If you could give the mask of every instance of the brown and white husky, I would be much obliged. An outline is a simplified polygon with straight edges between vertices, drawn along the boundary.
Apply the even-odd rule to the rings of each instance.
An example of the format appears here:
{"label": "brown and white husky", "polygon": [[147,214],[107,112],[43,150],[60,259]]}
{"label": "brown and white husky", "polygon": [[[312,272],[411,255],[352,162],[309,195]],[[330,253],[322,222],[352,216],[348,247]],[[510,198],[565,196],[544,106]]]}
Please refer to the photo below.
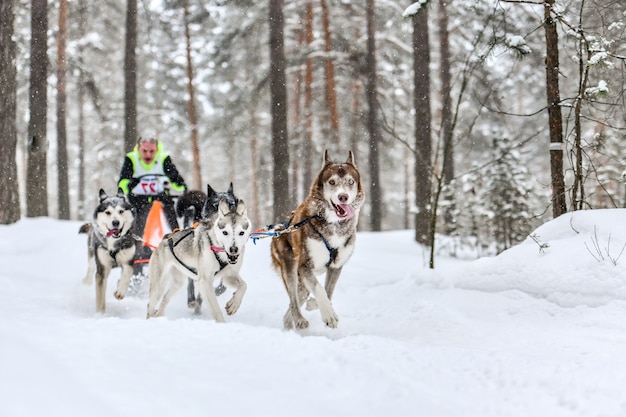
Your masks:
{"label": "brown and white husky", "polygon": [[[355,248],[356,232],[360,209],[365,199],[360,173],[355,164],[353,153],[349,152],[347,160],[341,163],[331,161],[325,150],[322,168],[315,179],[304,202],[293,212],[287,227],[292,226],[293,232],[282,234],[271,241],[271,253],[273,265],[281,276],[289,297],[289,307],[284,316],[284,328],[306,329],[309,323],[299,310],[310,294],[315,300],[311,299],[307,302],[307,309],[319,308],[324,322],[328,327],[336,328],[339,321],[331,302],[332,296],[343,267],[350,258]],[[317,275],[326,274],[324,288],[318,280]]]}

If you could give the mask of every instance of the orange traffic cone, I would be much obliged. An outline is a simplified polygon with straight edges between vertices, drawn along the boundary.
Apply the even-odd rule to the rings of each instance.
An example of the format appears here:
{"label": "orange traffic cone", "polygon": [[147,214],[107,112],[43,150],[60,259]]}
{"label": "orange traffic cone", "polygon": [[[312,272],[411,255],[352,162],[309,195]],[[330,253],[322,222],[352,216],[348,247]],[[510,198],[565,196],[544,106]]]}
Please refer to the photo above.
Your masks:
{"label": "orange traffic cone", "polygon": [[165,217],[163,208],[161,202],[157,200],[153,202],[152,206],[148,214],[144,230],[144,235],[143,237],[144,245],[155,249],[161,241],[164,235],[171,232],[170,228]]}

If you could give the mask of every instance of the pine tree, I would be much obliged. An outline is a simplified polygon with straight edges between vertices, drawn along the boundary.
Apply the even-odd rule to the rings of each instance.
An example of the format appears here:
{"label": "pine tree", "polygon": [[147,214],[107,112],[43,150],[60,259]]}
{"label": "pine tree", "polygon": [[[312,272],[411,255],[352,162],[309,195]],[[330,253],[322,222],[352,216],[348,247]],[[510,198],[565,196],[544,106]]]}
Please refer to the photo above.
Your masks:
{"label": "pine tree", "polygon": [[484,177],[486,181],[485,189],[489,210],[491,214],[492,231],[496,244],[497,252],[501,252],[524,240],[532,229],[531,221],[533,217],[530,205],[533,194],[533,188],[527,181],[529,174],[527,167],[521,161],[521,155],[519,151],[511,146],[511,141],[506,139],[494,139],[493,143],[494,163],[488,166]]}

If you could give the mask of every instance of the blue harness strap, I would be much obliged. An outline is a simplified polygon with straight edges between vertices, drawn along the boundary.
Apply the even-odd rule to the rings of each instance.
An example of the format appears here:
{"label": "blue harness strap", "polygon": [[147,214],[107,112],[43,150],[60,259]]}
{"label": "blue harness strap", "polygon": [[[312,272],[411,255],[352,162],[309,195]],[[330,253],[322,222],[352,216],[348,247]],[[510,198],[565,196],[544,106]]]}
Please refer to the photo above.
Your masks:
{"label": "blue harness strap", "polygon": [[[280,224],[278,229],[276,225],[271,225],[253,232],[250,236],[256,246],[256,240],[263,238],[270,237],[276,238],[284,234],[293,232],[305,225],[314,219],[325,220],[323,216],[318,214],[308,217],[293,225],[290,225],[292,219]],[[323,235],[312,223],[311,225],[312,229],[318,234],[329,252],[329,260],[325,267],[329,267],[335,260],[338,254],[338,249],[331,246],[327,239]]]}
{"label": "blue harness strap", "polygon": [[316,219],[324,220],[323,216],[319,214],[315,214],[317,215],[310,216],[295,224],[291,225],[291,219],[277,225],[270,225],[264,228],[256,230],[257,231],[251,233],[250,237],[255,245],[257,240],[262,238],[271,237],[275,238],[279,237],[283,234],[289,233],[293,232],[310,222],[311,220]]}

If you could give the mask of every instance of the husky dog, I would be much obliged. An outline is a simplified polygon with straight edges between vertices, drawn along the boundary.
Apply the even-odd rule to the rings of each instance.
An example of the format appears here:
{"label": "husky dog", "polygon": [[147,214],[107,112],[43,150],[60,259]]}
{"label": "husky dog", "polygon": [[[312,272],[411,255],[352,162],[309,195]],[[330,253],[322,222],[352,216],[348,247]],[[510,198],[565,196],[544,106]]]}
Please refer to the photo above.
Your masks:
{"label": "husky dog", "polygon": [[138,238],[131,233],[135,217],[134,210],[123,191],[119,188],[116,196],[108,196],[103,189],[99,191],[99,203],[93,215],[93,222],[80,226],[79,233],[88,233],[88,269],[83,283],[91,285],[95,272],[96,290],[96,312],[105,313],[105,304],[107,281],[113,267],[121,267],[122,274],[114,294],[115,298],[120,300],[125,297],[133,271],[133,264]]}
{"label": "husky dog", "polygon": [[[177,213],[179,217],[183,217],[183,224],[185,228],[191,227],[202,219],[210,217],[217,212],[219,203],[221,199],[225,199],[231,210],[235,210],[238,200],[233,191],[233,183],[231,182],[227,192],[217,192],[207,183],[207,193],[200,191],[191,191],[187,192],[180,197],[177,204]],[[188,306],[193,309],[198,314],[200,313],[202,298],[200,294],[196,295],[194,283],[194,279],[188,278],[187,297]],[[217,296],[222,294],[227,290],[221,281],[214,290]]]}
{"label": "husky dog", "polygon": [[[285,328],[306,329],[310,323],[302,315],[300,307],[310,294],[315,298],[306,303],[309,310],[319,307],[323,321],[328,327],[337,328],[338,318],[331,303],[333,293],[343,267],[352,255],[355,246],[356,230],[360,210],[365,198],[359,171],[354,162],[353,152],[349,152],[347,161],[343,163],[332,162],[325,150],[322,168],[313,182],[309,193],[305,200],[293,213],[287,226],[292,226],[293,233],[284,233],[271,241],[271,254],[273,266],[281,276],[289,297],[289,307],[283,318]],[[326,273],[325,286],[322,287],[316,276]]]}
{"label": "husky dog", "polygon": [[197,190],[190,191],[185,191],[178,199],[176,205],[176,213],[178,217],[183,219],[183,228],[191,228],[194,223],[199,222],[202,216],[202,210],[206,200],[207,196],[203,191]]}
{"label": "husky dog", "polygon": [[230,208],[227,199],[221,198],[218,204],[217,211],[208,217],[201,219],[197,227],[173,232],[165,237],[153,253],[149,265],[150,287],[147,317],[162,316],[169,301],[189,277],[196,281],[203,299],[207,301],[213,318],[218,322],[224,322],[224,318],[219,306],[213,286],[214,280],[218,279],[235,288],[232,298],[227,302],[225,307],[227,314],[232,315],[238,310],[247,287],[239,272],[241,268],[246,243],[251,231],[251,223],[248,218],[244,200],[239,200],[234,208]]}

